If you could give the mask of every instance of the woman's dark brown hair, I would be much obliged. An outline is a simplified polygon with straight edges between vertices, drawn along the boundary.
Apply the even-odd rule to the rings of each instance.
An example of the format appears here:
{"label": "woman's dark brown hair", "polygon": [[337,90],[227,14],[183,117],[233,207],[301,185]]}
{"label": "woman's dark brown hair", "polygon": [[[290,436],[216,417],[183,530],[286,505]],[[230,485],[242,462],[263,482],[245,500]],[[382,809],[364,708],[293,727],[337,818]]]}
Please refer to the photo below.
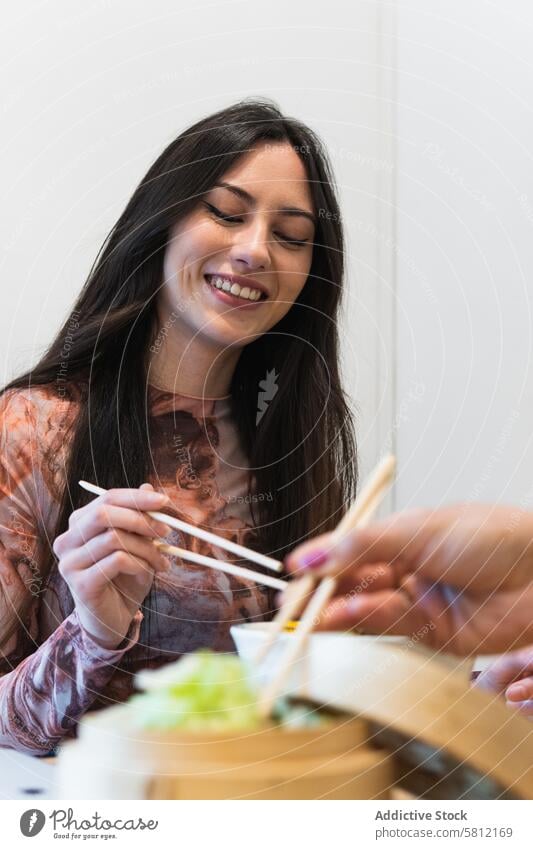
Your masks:
{"label": "woman's dark brown hair", "polygon": [[[304,164],[317,220],[311,269],[302,292],[287,314],[273,329],[243,349],[231,385],[233,411],[242,442],[250,463],[250,492],[269,496],[250,500],[257,528],[257,548],[279,558],[307,537],[334,528],[355,492],[357,467],[353,425],[339,379],[338,311],[344,276],[343,233],[332,173],[322,143],[313,131],[300,122],[284,115],[271,100],[249,98],[207,117],[185,130],[165,149],[142,180],[103,245],[69,317],[36,367],[10,382],[3,390],[41,385],[57,386],[65,335],[71,335],[67,377],[82,385],[82,401],[73,432],[66,478],[54,538],[67,528],[70,513],[90,499],[77,483],[84,478],[104,487],[137,487],[153,474],[148,427],[147,393],[149,349],[158,332],[155,303],[163,278],[163,257],[172,226],[189,214],[227,170],[260,142],[291,143]],[[256,425],[261,380],[275,370],[277,391]],[[47,575],[55,560],[50,544],[50,562],[42,566]]]}

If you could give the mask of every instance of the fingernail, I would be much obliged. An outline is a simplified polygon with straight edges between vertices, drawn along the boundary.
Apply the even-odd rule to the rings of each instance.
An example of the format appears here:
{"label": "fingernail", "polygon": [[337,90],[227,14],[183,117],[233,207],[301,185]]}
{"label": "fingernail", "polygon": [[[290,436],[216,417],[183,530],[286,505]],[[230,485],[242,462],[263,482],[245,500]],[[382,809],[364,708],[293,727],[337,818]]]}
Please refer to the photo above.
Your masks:
{"label": "fingernail", "polygon": [[296,567],[302,570],[309,570],[317,568],[321,566],[327,562],[330,556],[329,552],[319,549],[294,557],[293,562]]}
{"label": "fingernail", "polygon": [[522,685],[519,684],[515,685],[511,685],[507,690],[505,697],[513,701],[523,701],[527,699],[527,693],[526,688]]}
{"label": "fingernail", "polygon": [[162,522],[157,522],[155,525],[156,532],[161,535],[163,536],[167,536],[171,531],[171,530],[170,526]]}
{"label": "fingernail", "polygon": [[147,493],[149,496],[151,501],[155,504],[162,505],[168,503],[170,499],[166,494],[162,493],[158,493],[154,492],[155,493]]}

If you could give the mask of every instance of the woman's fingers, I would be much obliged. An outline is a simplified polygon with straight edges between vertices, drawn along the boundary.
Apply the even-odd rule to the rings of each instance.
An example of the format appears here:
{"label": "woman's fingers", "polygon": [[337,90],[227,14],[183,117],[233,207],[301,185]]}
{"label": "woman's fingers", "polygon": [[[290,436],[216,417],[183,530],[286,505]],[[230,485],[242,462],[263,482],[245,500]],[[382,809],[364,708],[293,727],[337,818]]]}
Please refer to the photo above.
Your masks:
{"label": "woman's fingers", "polygon": [[475,681],[475,685],[494,692],[505,695],[507,705],[514,710],[527,717],[533,717],[533,647],[529,646],[524,649],[503,655],[483,671]]}
{"label": "woman's fingers", "polygon": [[[139,489],[128,488],[114,488],[107,491],[93,500],[88,506],[102,504],[111,504],[122,507],[127,507],[142,510],[158,510],[171,503],[169,497],[163,493],[156,492],[150,484],[143,483]],[[79,512],[79,511],[74,511],[73,515]],[[80,507],[80,511],[85,509]]]}
{"label": "woman's fingers", "polygon": [[372,564],[389,563],[391,567],[406,572],[415,568],[421,545],[421,531],[423,511],[410,511],[402,514],[396,514],[385,520],[377,521],[366,527],[353,529],[337,541],[332,533],[323,535],[301,545],[287,556],[286,563],[290,571],[310,570],[319,574],[329,574],[342,575]]}
{"label": "woman's fingers", "polygon": [[110,528],[116,528],[150,538],[167,536],[170,532],[169,526],[150,517],[139,511],[102,502],[103,503],[91,505],[93,509],[80,514],[74,519],[72,513],[70,527],[66,532],[57,538],[54,544],[54,551],[60,556],[69,550],[84,544],[91,538]]}
{"label": "woman's fingers", "polygon": [[533,717],[533,675],[529,675],[509,685],[506,690],[505,694],[507,705],[527,717]]}
{"label": "woman's fingers", "polygon": [[151,537],[166,536],[170,531],[169,526],[146,515],[140,511],[158,510],[171,502],[166,495],[154,492],[150,484],[143,484],[139,490],[123,489],[112,489],[97,498],[89,504],[73,512],[70,517],[68,530],[56,538],[52,549],[59,558],[67,552],[110,527],[116,527],[132,532]]}
{"label": "woman's fingers", "polygon": [[[528,679],[528,676],[533,676],[533,647],[529,647],[521,650],[503,655],[491,664],[477,677],[475,684],[485,689],[502,694],[507,692],[515,682],[520,682]],[[519,697],[514,700],[519,701],[524,700]],[[515,688],[512,692],[516,693],[519,689]],[[530,698],[527,694],[522,698]]]}
{"label": "woman's fingers", "polygon": [[526,717],[533,717],[533,700],[529,700],[522,702],[514,702],[508,700],[506,703],[508,707],[509,707]]}
{"label": "woman's fingers", "polygon": [[90,568],[77,572],[74,580],[71,584],[75,595],[80,597],[86,605],[99,596],[102,590],[106,589],[113,580],[121,575],[140,576],[145,577],[147,573],[152,572],[149,562],[145,561],[140,558],[135,558],[123,551],[115,551]]}
{"label": "woman's fingers", "polygon": [[420,631],[427,618],[422,610],[414,604],[409,595],[401,590],[383,590],[370,593],[361,593],[354,596],[347,594],[336,597],[325,610],[317,626],[317,630],[347,630],[357,628],[368,634],[411,635]]}
{"label": "woman's fingers", "polygon": [[318,535],[308,542],[303,543],[287,555],[284,562],[290,572],[295,572],[306,570],[317,570],[323,565],[329,562],[335,551],[335,542],[333,532]]}
{"label": "woman's fingers", "polygon": [[533,676],[527,676],[522,679],[509,685],[505,692],[506,699],[511,702],[524,702],[528,700],[533,700]]}
{"label": "woman's fingers", "polygon": [[384,520],[376,521],[363,528],[355,528],[337,541],[334,533],[311,540],[297,547],[285,560],[290,571],[313,570],[317,575],[340,574],[372,563],[385,562],[402,571],[414,573],[428,580],[478,592],[506,589],[513,590],[530,584],[532,579],[533,514],[490,505],[457,504],[434,510],[417,509],[393,514]]}
{"label": "woman's fingers", "polygon": [[396,567],[392,567],[386,563],[378,563],[365,565],[353,570],[349,570],[336,576],[336,581],[339,595],[350,593],[353,595],[365,592],[374,592],[387,589],[398,589],[400,578],[400,572]]}
{"label": "woman's fingers", "polygon": [[148,562],[155,571],[166,571],[169,566],[168,560],[151,540],[136,534],[114,528],[110,528],[98,535],[89,539],[82,545],[65,554],[61,561],[61,573],[65,576],[77,570],[81,570],[91,567],[115,551],[122,551]]}

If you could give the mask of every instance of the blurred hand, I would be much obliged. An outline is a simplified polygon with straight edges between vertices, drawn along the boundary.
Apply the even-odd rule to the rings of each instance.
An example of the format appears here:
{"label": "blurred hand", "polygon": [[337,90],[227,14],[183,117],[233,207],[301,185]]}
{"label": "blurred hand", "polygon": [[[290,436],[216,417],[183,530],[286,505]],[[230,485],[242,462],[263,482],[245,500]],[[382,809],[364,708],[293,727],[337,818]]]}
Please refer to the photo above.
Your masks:
{"label": "blurred hand", "polygon": [[533,718],[533,646],[529,646],[523,649],[505,654],[484,670],[475,681],[475,685],[505,696],[508,705],[523,714]]}
{"label": "blurred hand", "polygon": [[330,630],[358,628],[367,633],[384,633],[417,636],[421,642],[459,654],[478,652],[494,653],[533,641],[533,514],[511,507],[465,504],[438,509],[403,512],[349,533],[338,543],[330,532],[298,547],[285,559],[289,570],[312,569],[317,575],[334,574],[338,580],[338,595],[329,605],[318,627]]}
{"label": "blurred hand", "polygon": [[112,489],[71,514],[67,531],[56,538],[53,549],[59,560],[59,570],[71,591],[82,627],[104,648],[116,648],[124,638],[134,616],[150,589],[156,572],[165,572],[169,567],[168,559],[153,545],[152,539],[165,536],[171,531],[168,526],[149,517],[143,511],[162,509],[170,503],[166,495],[155,492],[150,484],[144,484],[138,489]]}

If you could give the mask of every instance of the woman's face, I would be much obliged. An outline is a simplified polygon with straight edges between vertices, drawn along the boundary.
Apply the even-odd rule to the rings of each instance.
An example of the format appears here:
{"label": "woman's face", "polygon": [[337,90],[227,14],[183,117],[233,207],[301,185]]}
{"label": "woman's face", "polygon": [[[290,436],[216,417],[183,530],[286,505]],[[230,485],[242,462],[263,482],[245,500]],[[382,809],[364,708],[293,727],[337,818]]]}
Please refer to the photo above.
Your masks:
{"label": "woman's face", "polygon": [[160,296],[160,319],[171,323],[190,337],[201,336],[220,346],[245,346],[276,325],[289,310],[304,286],[311,266],[316,218],[304,165],[289,143],[262,143],[240,158],[216,185],[199,202],[196,209],[172,229],[164,260],[164,281]]}

